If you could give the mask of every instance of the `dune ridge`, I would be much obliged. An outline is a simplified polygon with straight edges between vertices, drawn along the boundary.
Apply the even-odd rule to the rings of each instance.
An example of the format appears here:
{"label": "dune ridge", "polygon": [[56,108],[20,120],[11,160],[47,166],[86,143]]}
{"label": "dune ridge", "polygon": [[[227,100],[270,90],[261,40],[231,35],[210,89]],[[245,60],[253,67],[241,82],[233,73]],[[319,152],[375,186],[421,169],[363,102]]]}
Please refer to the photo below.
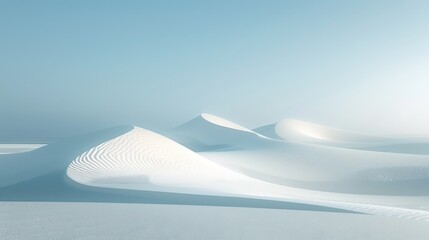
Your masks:
{"label": "dune ridge", "polygon": [[240,196],[285,201],[337,208],[363,213],[427,221],[429,220],[429,213],[424,211],[382,206],[321,199],[311,191],[303,191],[266,182],[243,175],[213,163],[184,147],[168,139],[150,131],[135,127],[132,131],[102,144],[84,153],[71,163],[67,171],[68,176],[79,183],[96,187],[181,192],[200,194],[207,194]]}
{"label": "dune ridge", "polygon": [[93,148],[81,155],[73,161],[67,169],[67,173],[70,178],[78,182],[89,185],[100,186],[117,186],[121,188],[140,189],[145,189],[154,187],[150,185],[168,186],[172,185],[178,189],[182,188],[184,189],[199,188],[207,191],[219,189],[219,183],[225,182],[246,181],[248,177],[234,172],[219,165],[207,160],[199,155],[167,138],[153,132],[140,128],[134,128],[132,131],[113,139]]}
{"label": "dune ridge", "polygon": [[[356,181],[366,185],[373,181],[383,188],[385,183],[401,184],[405,182],[429,179],[429,163],[426,156],[421,156],[350,149],[338,146],[334,147],[312,143],[274,140],[232,122],[213,115],[204,114],[162,135],[142,128],[127,126],[109,129],[50,144],[30,152],[4,155],[0,156],[0,192],[6,188],[12,191],[27,191],[31,188],[33,180],[40,189],[55,182],[58,192],[63,188],[78,188],[82,185],[87,189],[80,193],[105,192],[125,193],[121,190],[132,190],[131,194],[138,197],[143,195],[135,194],[140,191],[193,194],[209,197],[222,196],[296,203],[302,206],[315,206],[383,216],[429,221],[429,212],[397,206],[386,206],[360,201],[348,201],[336,194],[328,194],[321,189],[308,189],[290,185],[295,180],[312,180],[323,184],[329,181],[344,183],[351,188]],[[303,135],[320,140],[334,140],[338,143],[352,137],[357,141],[366,139],[324,129],[316,133]],[[402,191],[405,186],[400,185],[395,191]],[[422,185],[415,189],[421,192],[425,185]],[[356,193],[349,198],[362,195]],[[20,187],[21,182],[28,187]],[[68,179],[74,184],[67,184]]]}
{"label": "dune ridge", "polygon": [[265,144],[270,141],[270,139],[262,135],[240,125],[236,123],[211,114],[204,113],[191,120],[171,130],[161,133],[165,136],[195,151],[199,151],[232,150],[246,148],[254,148]]}

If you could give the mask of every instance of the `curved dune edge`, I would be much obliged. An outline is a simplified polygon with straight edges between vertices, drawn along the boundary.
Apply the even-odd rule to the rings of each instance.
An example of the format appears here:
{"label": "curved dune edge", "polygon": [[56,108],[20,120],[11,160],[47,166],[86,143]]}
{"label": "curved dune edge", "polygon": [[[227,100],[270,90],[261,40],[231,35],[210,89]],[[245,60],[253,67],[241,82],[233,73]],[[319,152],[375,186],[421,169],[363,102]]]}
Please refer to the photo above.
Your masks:
{"label": "curved dune edge", "polygon": [[279,137],[284,139],[288,139],[306,141],[325,142],[323,141],[332,142],[356,143],[363,142],[376,142],[388,140],[385,138],[379,137],[366,134],[362,134],[344,130],[335,128],[313,123],[292,119],[284,119],[275,124],[275,130]]}
{"label": "curved dune edge", "polygon": [[211,114],[204,113],[181,125],[163,133],[163,135],[184,146],[197,152],[219,150],[232,150],[246,148],[254,148],[266,144],[270,139],[245,127],[225,119]]}
{"label": "curved dune edge", "polygon": [[114,187],[138,190],[151,189],[155,186],[159,186],[167,188],[172,186],[185,192],[190,189],[199,189],[210,192],[227,191],[218,183],[229,182],[242,182],[249,181],[249,177],[232,171],[214,163],[204,158],[190,150],[171,140],[153,132],[140,128],[134,128],[133,130],[121,136],[108,141],[84,153],[71,163],[67,170],[67,175],[76,182],[94,186],[102,186]]}
{"label": "curved dune edge", "polygon": [[258,133],[273,139],[289,142],[309,144],[341,148],[362,150],[376,152],[386,152],[419,155],[429,155],[429,139],[420,137],[386,137],[350,131],[318,124],[294,119],[283,119],[276,123],[263,126],[252,130]]}
{"label": "curved dune edge", "polygon": [[175,142],[153,132],[135,127],[132,131],[105,142],[87,151],[74,160],[67,169],[67,176],[78,183],[95,187],[174,192],[185,193],[236,196],[288,201],[337,208],[370,214],[420,220],[429,222],[429,212],[425,211],[391,207],[319,199],[316,195],[311,192],[277,185],[265,182],[237,173],[210,161]]}
{"label": "curved dune edge", "polygon": [[233,131],[248,133],[256,135],[260,137],[266,138],[266,137],[254,131],[239,124],[221,117],[213,114],[203,113],[191,120],[175,128],[176,129],[185,129],[188,131],[202,131],[206,131],[211,128],[227,130],[235,130]]}
{"label": "curved dune edge", "polygon": [[269,149],[229,152],[202,152],[201,155],[230,169],[242,172],[249,176],[268,182],[299,188],[317,190],[327,192],[380,195],[391,195],[402,196],[413,195],[428,196],[429,192],[426,184],[429,180],[429,158],[425,156],[378,152],[339,148],[297,143],[284,143],[283,145]]}
{"label": "curved dune edge", "polygon": [[52,143],[34,150],[33,151],[13,154],[6,154],[0,155],[0,188],[18,184],[48,174],[55,172],[62,172],[66,170],[69,165],[74,159],[85,151],[104,142],[121,135],[133,129],[133,126],[118,126],[72,137]]}
{"label": "curved dune edge", "polygon": [[254,129],[254,131],[272,138],[286,140],[296,142],[321,143],[329,142],[332,143],[372,143],[377,142],[392,141],[393,139],[358,133],[313,123],[294,119],[282,119],[276,123],[264,126]]}
{"label": "curved dune edge", "polygon": [[0,144],[0,154],[12,154],[28,152],[33,151],[46,145],[47,144]]}
{"label": "curved dune edge", "polygon": [[248,132],[252,132],[253,134],[253,131],[238,124],[220,117],[212,114],[206,113],[202,113],[200,116],[207,121],[213,123],[213,124],[228,128],[238,130]]}
{"label": "curved dune edge", "polygon": [[283,119],[276,123],[263,126],[253,129],[253,131],[269,138],[281,141],[310,144],[340,148],[363,150],[374,152],[380,152],[406,154],[419,155],[429,155],[429,139],[426,137],[384,137],[359,133],[309,122],[292,119]]}

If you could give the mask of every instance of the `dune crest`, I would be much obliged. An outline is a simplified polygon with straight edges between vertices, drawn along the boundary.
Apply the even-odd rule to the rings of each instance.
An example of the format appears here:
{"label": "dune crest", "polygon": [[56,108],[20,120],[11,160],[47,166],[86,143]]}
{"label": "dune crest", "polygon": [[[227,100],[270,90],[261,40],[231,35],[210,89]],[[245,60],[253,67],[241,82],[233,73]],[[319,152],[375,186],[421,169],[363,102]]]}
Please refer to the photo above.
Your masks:
{"label": "dune crest", "polygon": [[67,175],[73,180],[82,184],[94,186],[146,190],[155,188],[162,191],[162,187],[173,187],[180,192],[191,189],[199,189],[205,192],[215,191],[228,192],[228,183],[249,181],[249,178],[241,174],[234,172],[208,160],[183,146],[167,138],[148,130],[136,127],[131,131],[97,146],[82,154],[71,163],[67,170]]}
{"label": "dune crest", "polygon": [[[415,194],[429,194],[425,189],[429,180],[429,164],[426,156],[418,156],[390,153],[381,153],[312,144],[274,140],[263,136],[234,123],[212,115],[203,114],[167,133],[170,138],[145,129],[131,126],[125,126],[108,129],[64,140],[27,153],[0,156],[0,192],[5,200],[9,194],[16,196],[26,195],[42,190],[38,197],[44,199],[51,194],[68,197],[82,194],[81,199],[99,199],[104,196],[118,200],[130,197],[136,201],[149,192],[158,192],[180,194],[191,194],[196,196],[237,198],[286,203],[308,209],[338,209],[348,211],[429,221],[429,212],[422,210],[413,210],[396,205],[386,206],[379,202],[369,204],[363,195],[372,194],[364,191],[370,187],[377,194],[384,193],[405,196]],[[317,127],[308,128],[307,124],[289,122],[286,126],[297,131],[297,135],[320,140],[345,140],[356,135],[345,135],[341,132],[330,131]],[[345,192],[352,195],[341,194],[345,188]],[[357,192],[347,192],[350,188]],[[391,192],[382,192],[389,188]],[[188,145],[197,149],[190,149]],[[20,195],[20,191],[26,192]]]}
{"label": "dune crest", "polygon": [[175,128],[162,134],[163,135],[195,151],[229,150],[231,150],[256,147],[264,143],[268,138],[247,128],[233,122],[211,114],[204,113],[191,120]]}
{"label": "dune crest", "polygon": [[365,134],[361,134],[353,132],[330,127],[294,119],[283,119],[276,123],[256,128],[254,131],[264,134],[264,133],[270,137],[296,142],[319,143],[354,143],[377,142],[388,140],[386,138],[378,137]]}
{"label": "dune crest", "polygon": [[90,149],[75,159],[67,169],[67,176],[78,183],[88,186],[110,189],[114,188],[136,190],[214,195],[219,196],[237,196],[280,201],[287,201],[315,206],[327,207],[372,214],[429,221],[429,212],[423,211],[341,201],[320,198],[316,192],[297,189],[279,185],[264,181],[244,175],[212,162],[187,148],[169,139],[151,131],[136,127],[133,130]]}

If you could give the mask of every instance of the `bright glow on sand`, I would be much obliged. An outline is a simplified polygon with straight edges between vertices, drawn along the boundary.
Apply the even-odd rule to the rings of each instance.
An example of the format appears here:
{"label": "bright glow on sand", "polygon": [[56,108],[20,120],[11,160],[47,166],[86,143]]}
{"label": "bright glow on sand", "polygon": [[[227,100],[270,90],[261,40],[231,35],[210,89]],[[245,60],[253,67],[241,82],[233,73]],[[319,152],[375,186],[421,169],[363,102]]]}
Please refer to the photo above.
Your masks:
{"label": "bright glow on sand", "polygon": [[121,136],[106,142],[84,153],[71,163],[67,171],[69,177],[78,182],[89,185],[100,186],[115,186],[120,188],[139,189],[150,189],[152,185],[165,186],[173,186],[179,189],[190,189],[194,188],[206,191],[220,191],[224,183],[249,181],[248,177],[225,168],[206,159],[169,139],[150,131],[140,128],[136,128],[131,131]]}
{"label": "bright glow on sand", "polygon": [[174,192],[183,193],[238,196],[286,201],[336,208],[377,215],[415,219],[429,221],[429,213],[425,211],[342,201],[335,199],[323,197],[320,192],[289,187],[275,184],[246,176],[210,161],[196,153],[160,135],[141,128],[135,128],[131,131],[95,147],[84,153],[71,163],[67,170],[68,177],[81,184],[98,187]]}
{"label": "bright glow on sand", "polygon": [[322,131],[321,130],[318,126],[301,121],[293,120],[283,120],[278,123],[275,127],[277,133],[285,138],[287,138],[287,134],[286,136],[284,136],[284,132],[289,129],[293,129],[297,133],[304,135],[302,136],[307,136],[311,138],[322,140],[331,140],[327,133]]}
{"label": "bright glow on sand", "polygon": [[200,116],[204,119],[214,124],[228,128],[249,132],[254,132],[240,125],[225,119],[211,114],[205,113],[204,113]]}
{"label": "bright glow on sand", "polygon": [[303,121],[291,119],[284,119],[275,124],[275,131],[278,136],[283,139],[292,141],[303,142],[312,142],[353,143],[372,142],[383,141],[388,140],[385,138],[352,132],[330,127]]}

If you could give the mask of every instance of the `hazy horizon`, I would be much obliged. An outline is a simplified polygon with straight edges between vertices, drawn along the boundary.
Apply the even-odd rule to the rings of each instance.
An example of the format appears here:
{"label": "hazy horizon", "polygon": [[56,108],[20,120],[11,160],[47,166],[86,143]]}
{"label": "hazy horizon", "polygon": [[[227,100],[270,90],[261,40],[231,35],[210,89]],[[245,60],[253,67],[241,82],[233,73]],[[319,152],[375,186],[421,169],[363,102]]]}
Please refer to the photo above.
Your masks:
{"label": "hazy horizon", "polygon": [[355,2],[321,1],[218,1],[214,2],[180,1],[151,2],[131,1],[124,2],[86,1],[59,2],[51,1],[1,1],[0,6],[0,26],[2,30],[0,63],[0,142],[54,139],[118,125],[131,124],[154,130],[162,130],[177,126],[204,112],[215,114],[250,128],[272,123],[286,117],[362,132],[383,135],[429,135],[429,96],[429,44],[429,3],[424,1],[361,1]]}

